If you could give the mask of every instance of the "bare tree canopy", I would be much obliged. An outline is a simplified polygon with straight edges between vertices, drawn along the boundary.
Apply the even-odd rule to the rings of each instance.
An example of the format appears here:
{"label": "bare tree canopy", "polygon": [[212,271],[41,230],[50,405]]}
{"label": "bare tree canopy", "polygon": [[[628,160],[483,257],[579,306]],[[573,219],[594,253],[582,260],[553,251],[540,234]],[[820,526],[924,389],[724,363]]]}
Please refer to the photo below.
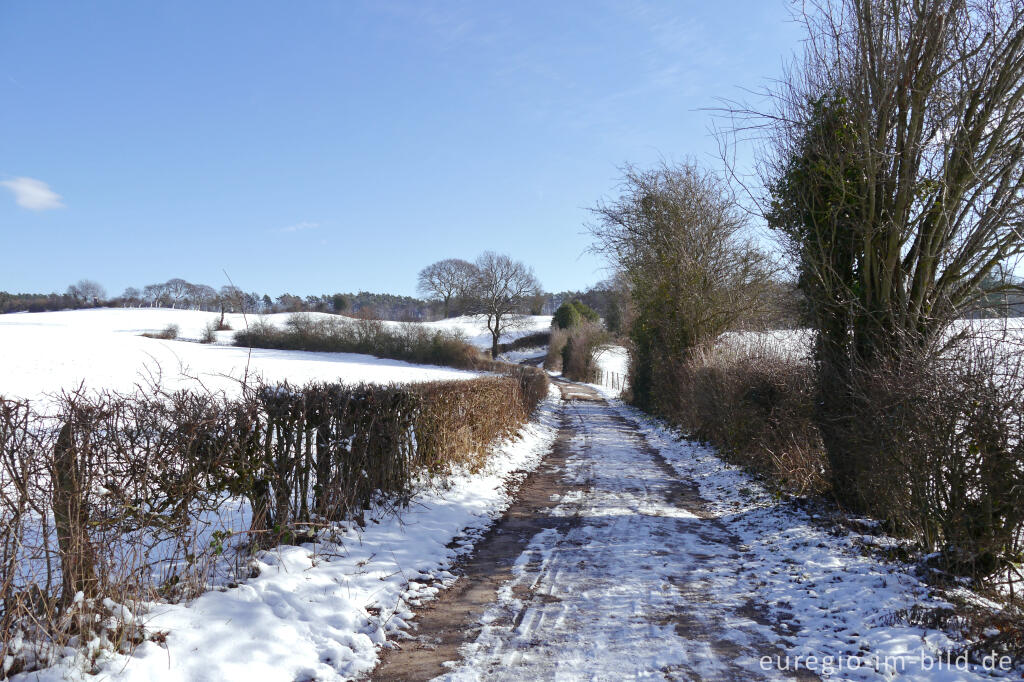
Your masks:
{"label": "bare tree canopy", "polygon": [[598,220],[589,229],[595,240],[592,250],[605,256],[625,278],[634,296],[653,298],[637,304],[658,307],[660,320],[675,321],[678,332],[673,350],[679,353],[712,340],[752,312],[760,303],[759,292],[770,275],[769,260],[743,237],[746,219],[725,183],[713,173],[689,163],[644,170],[626,166],[619,199],[601,203],[592,211]]}
{"label": "bare tree canopy", "polygon": [[[818,386],[817,421],[828,454],[835,495],[849,507],[871,512],[880,499],[872,481],[882,465],[899,460],[898,441],[879,437],[893,410],[874,408],[891,402],[909,410],[909,387],[915,378],[944,373],[942,359],[955,351],[959,335],[950,334],[952,322],[983,298],[1015,283],[997,276],[1024,256],[1024,0],[821,0],[804,5],[804,57],[770,94],[776,109],[765,114],[747,111],[764,132],[762,211],[770,226],[778,230],[797,265],[817,337],[815,349]],[[942,466],[920,475],[914,495],[944,477]],[[992,482],[992,499],[1011,499]],[[876,389],[884,383],[892,388],[887,397]],[[926,415],[918,414],[906,422],[924,422]],[[992,480],[1016,485],[1012,476]],[[960,454],[965,462],[973,451],[967,447]]]}
{"label": "bare tree canopy", "polygon": [[488,328],[492,335],[492,357],[497,358],[501,336],[521,323],[534,296],[540,292],[541,286],[532,269],[506,255],[488,251],[481,255],[474,264],[476,272],[472,288],[472,310],[486,317]]}
{"label": "bare tree canopy", "polygon": [[850,313],[859,353],[873,353],[882,345],[935,341],[962,311],[987,293],[981,285],[1007,263],[1015,263],[1024,251],[1024,1],[968,2],[964,0],[839,0],[819,3],[803,18],[808,36],[804,60],[772,95],[778,109],[770,114],[763,178],[770,192],[763,205],[770,222],[786,235],[807,285],[821,289],[824,299],[854,303],[859,310]]}
{"label": "bare tree canopy", "polygon": [[68,287],[67,291],[67,295],[82,301],[89,303],[97,304],[105,300],[107,296],[105,288],[93,280],[83,279]]}
{"label": "bare tree canopy", "polygon": [[464,302],[476,276],[476,267],[471,263],[461,259],[445,259],[427,266],[419,272],[417,289],[420,294],[429,299],[440,300],[443,304],[443,312],[445,318],[449,317],[452,311],[452,306],[457,302]]}

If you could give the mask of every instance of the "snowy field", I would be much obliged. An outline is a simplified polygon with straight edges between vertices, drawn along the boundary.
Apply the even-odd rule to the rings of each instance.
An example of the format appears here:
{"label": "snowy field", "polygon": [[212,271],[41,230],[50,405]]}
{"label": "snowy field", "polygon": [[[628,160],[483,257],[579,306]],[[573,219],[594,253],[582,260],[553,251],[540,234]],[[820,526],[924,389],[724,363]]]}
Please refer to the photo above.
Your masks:
{"label": "snowy field", "polygon": [[612,345],[601,348],[595,355],[595,361],[602,374],[598,378],[599,383],[593,385],[608,397],[620,397],[626,386],[626,378],[628,374],[629,357],[627,347]]}
{"label": "snowy field", "polygon": [[[372,666],[384,634],[402,627],[407,604],[429,595],[452,577],[444,569],[471,545],[471,538],[508,504],[507,483],[534,465],[551,441],[554,427],[545,424],[543,415],[553,410],[543,407],[541,421],[523,427],[519,439],[496,446],[496,455],[482,474],[452,476],[445,480],[424,479],[420,492],[402,516],[371,512],[367,528],[336,528],[317,546],[281,547],[258,557],[259,576],[236,589],[211,591],[187,605],[150,604],[109,607],[150,632],[168,633],[165,644],[144,643],[132,657],[101,658],[111,653],[107,646],[100,653],[105,679],[316,679],[349,677]],[[198,343],[205,327],[220,318],[219,314],[169,309],[95,309],[89,310],[0,316],[0,397],[31,399],[46,406],[48,396],[83,385],[88,389],[130,390],[159,382],[163,389],[199,388],[230,393],[239,389],[244,378],[303,383],[311,380],[379,383],[469,379],[478,373],[351,354],[237,348],[230,345],[235,332],[247,324],[242,315],[227,315],[232,331],[218,332],[216,344]],[[239,533],[249,527],[249,506],[241,500],[203,516],[195,541],[206,548],[215,530]],[[491,343],[485,326],[473,319],[461,318],[428,325],[452,329],[483,346]],[[44,672],[25,675],[23,679],[64,679],[81,675],[81,654],[69,651],[61,664]],[[225,559],[212,568],[209,585],[229,585],[231,562]],[[179,327],[176,340],[146,338],[172,325]],[[167,541],[153,550],[156,561],[174,550],[179,544]],[[550,324],[550,318],[529,319],[520,334]],[[274,325],[284,325],[290,314],[265,317]],[[231,624],[246,623],[242,634]]]}
{"label": "snowy field", "polygon": [[[485,319],[477,316],[461,316],[440,321],[424,323],[426,327],[461,332],[469,342],[482,349],[491,349],[491,335],[487,328]],[[538,332],[549,331],[552,321],[552,316],[548,315],[523,316],[509,332],[502,336],[501,343],[508,343],[520,337]],[[400,323],[387,323],[395,326]]]}
{"label": "snowy field", "polygon": [[599,350],[595,356],[595,360],[602,371],[607,372],[611,372],[623,375],[628,374],[628,366],[629,358],[627,349],[622,346],[608,346]]}
{"label": "snowy field", "polygon": [[[230,345],[235,331],[217,332],[217,344],[204,345],[197,343],[205,326],[220,319],[216,313],[163,309],[94,309],[73,311],[0,315],[0,396],[35,399],[83,384],[88,388],[127,391],[159,380],[165,390],[201,386],[214,391],[236,391],[243,379],[260,378],[299,384],[314,380],[325,381],[389,383],[473,378],[475,373],[441,367],[425,366],[355,354],[327,353],[236,348]],[[490,347],[490,335],[483,320],[465,317],[426,324],[430,327],[456,330],[481,347]],[[550,326],[550,316],[527,317],[524,324],[503,341]],[[180,329],[178,340],[142,338],[142,333],[158,333],[172,323]],[[225,317],[234,330],[245,329],[246,319],[240,314]],[[273,324],[283,325],[290,314],[276,314],[265,317]]]}
{"label": "snowy field", "polygon": [[[804,329],[771,330],[762,332],[730,332],[720,336],[720,343],[744,351],[765,351],[796,359],[809,357],[814,339],[812,330]],[[957,333],[967,328],[973,328],[983,338],[1005,344],[1008,351],[1020,351],[1024,345],[1024,318],[998,318],[1000,319],[959,320],[952,325],[952,332]]]}

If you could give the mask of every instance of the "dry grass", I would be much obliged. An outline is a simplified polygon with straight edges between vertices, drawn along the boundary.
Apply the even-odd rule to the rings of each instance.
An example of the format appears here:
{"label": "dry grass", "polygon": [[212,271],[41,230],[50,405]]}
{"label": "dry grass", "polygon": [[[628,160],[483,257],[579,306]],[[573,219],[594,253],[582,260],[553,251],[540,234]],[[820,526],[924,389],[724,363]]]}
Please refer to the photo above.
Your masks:
{"label": "dry grass", "polygon": [[551,333],[547,353],[543,365],[544,369],[554,372],[562,371],[563,367],[563,352],[569,337],[569,331],[565,329],[553,329]]}
{"label": "dry grass", "polygon": [[591,383],[597,381],[599,368],[596,361],[596,355],[603,346],[610,342],[612,336],[597,322],[586,321],[569,330],[565,345],[562,350],[562,374],[571,380]]}

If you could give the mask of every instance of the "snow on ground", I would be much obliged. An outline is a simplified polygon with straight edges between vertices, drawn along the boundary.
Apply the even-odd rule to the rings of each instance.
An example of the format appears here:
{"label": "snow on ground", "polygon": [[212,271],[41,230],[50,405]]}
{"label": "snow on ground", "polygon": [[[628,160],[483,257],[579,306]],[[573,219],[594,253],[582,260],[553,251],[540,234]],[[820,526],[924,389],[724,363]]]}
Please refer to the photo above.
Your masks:
{"label": "snow on ground", "polygon": [[622,346],[608,346],[599,350],[595,355],[595,359],[599,367],[606,372],[612,372],[624,375],[628,372],[628,366],[629,358],[627,349]]}
{"label": "snow on ground", "polygon": [[513,566],[513,579],[499,589],[497,602],[482,616],[480,636],[461,650],[465,658],[443,680],[479,680],[772,679],[758,670],[754,652],[772,650],[765,635],[734,612],[735,598],[714,604],[705,590],[709,575],[704,557],[716,553],[724,562],[740,559],[727,534],[696,516],[680,493],[685,487],[647,449],[643,437],[604,403],[576,402],[566,406],[573,429],[564,477],[568,487],[550,513],[563,521],[536,534]]}
{"label": "snow on ground", "polygon": [[[722,335],[720,341],[724,344],[743,351],[767,351],[796,359],[807,358],[812,350],[814,335],[810,328],[771,330],[760,332],[730,332]],[[956,333],[968,328],[978,332],[980,336],[1007,344],[1007,349],[1019,351],[1024,344],[1024,317],[1017,318],[965,319],[957,320],[951,325],[950,333]]]}
{"label": "snow on ground", "polygon": [[990,670],[945,656],[959,644],[943,632],[901,624],[895,614],[913,606],[946,606],[904,565],[881,561],[858,547],[859,535],[833,535],[807,512],[773,499],[752,477],[720,461],[711,450],[686,440],[620,403],[578,402],[567,406],[574,430],[565,475],[568,487],[551,513],[566,520],[535,535],[513,567],[513,578],[499,589],[497,601],[482,615],[480,636],[462,648],[463,660],[444,677],[449,680],[619,679],[770,680],[805,678],[850,681],[962,681],[1021,678],[1005,661],[993,660]]}
{"label": "snow on ground", "polygon": [[538,418],[521,429],[517,438],[496,446],[485,470],[475,475],[461,474],[421,491],[400,516],[368,513],[366,529],[341,529],[341,540],[276,548],[259,555],[259,575],[234,588],[207,593],[186,604],[148,604],[139,616],[149,633],[166,632],[166,642],[146,641],[132,654],[101,657],[99,677],[85,674],[72,658],[42,672],[14,676],[22,682],[105,679],[127,682],[253,680],[340,680],[369,672],[376,664],[378,648],[389,636],[405,628],[412,615],[410,607],[430,598],[455,578],[448,570],[457,558],[466,553],[511,501],[508,489],[537,466],[557,434],[557,390],[539,409]]}
{"label": "snow on ground", "polygon": [[[750,475],[717,459],[712,449],[687,440],[636,410],[613,400],[616,411],[637,423],[649,443],[660,450],[681,479],[695,482],[714,517],[738,538],[739,561],[724,555],[714,559],[714,568],[705,575],[709,598],[717,602],[734,601],[746,594],[767,605],[767,618],[782,623],[778,641],[784,652],[780,663],[791,672],[798,668],[821,674],[830,671],[829,680],[973,680],[992,679],[980,665],[965,671],[956,661],[941,663],[939,657],[960,645],[942,632],[901,624],[895,614],[913,606],[927,608],[949,606],[916,577],[910,565],[879,561],[862,547],[887,544],[888,538],[844,532],[833,534],[810,513],[778,501]],[[1019,679],[1023,670],[1008,672],[995,660],[992,670],[998,678]],[[771,666],[780,667],[773,652]]]}
{"label": "snow on ground", "polygon": [[[0,396],[37,399],[47,394],[75,388],[82,382],[90,389],[103,388],[128,391],[140,384],[147,385],[161,375],[164,388],[172,389],[194,386],[197,379],[210,390],[235,390],[246,373],[273,381],[287,380],[294,384],[313,380],[386,383],[472,378],[477,374],[448,368],[418,365],[364,355],[252,349],[230,347],[233,331],[218,332],[218,344],[206,345],[196,343],[207,323],[220,319],[217,313],[162,309],[91,309],[72,311],[0,315]],[[144,338],[141,333],[157,333],[172,323],[181,328],[179,341]],[[243,315],[228,315],[226,321],[236,330],[245,328]],[[474,329],[470,321],[457,318],[452,325],[461,331]],[[266,316],[273,324],[283,324],[289,315]]]}
{"label": "snow on ground", "polygon": [[618,397],[626,387],[626,379],[628,374],[629,357],[627,347],[611,345],[600,349],[595,355],[595,361],[602,374],[598,378],[598,383],[594,385],[602,394],[611,397]]}
{"label": "snow on ground", "polygon": [[547,356],[547,346],[539,346],[537,347],[527,348],[514,351],[508,351],[499,355],[500,360],[514,364],[521,364],[527,361],[534,361],[541,360]]}
{"label": "snow on ground", "polygon": [[[490,349],[492,344],[492,337],[486,326],[486,318],[479,316],[462,316],[423,324],[427,327],[461,332],[469,342],[483,349]],[[523,336],[538,332],[549,331],[553,317],[547,314],[539,316],[524,316],[515,322],[513,327],[501,338],[501,343],[508,343]]]}

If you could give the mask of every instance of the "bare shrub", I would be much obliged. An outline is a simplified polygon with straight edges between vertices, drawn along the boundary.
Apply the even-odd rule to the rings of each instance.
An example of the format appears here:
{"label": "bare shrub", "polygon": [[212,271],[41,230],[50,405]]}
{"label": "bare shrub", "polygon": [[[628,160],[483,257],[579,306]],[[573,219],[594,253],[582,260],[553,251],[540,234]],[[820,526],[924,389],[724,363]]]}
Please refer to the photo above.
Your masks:
{"label": "bare shrub", "polygon": [[[79,391],[58,396],[51,412],[39,414],[28,403],[0,399],[0,653],[6,675],[47,667],[70,647],[82,647],[86,664],[98,653],[92,643],[126,653],[145,638],[139,607],[146,601],[187,599],[216,584],[245,577],[251,549],[317,538],[311,530],[341,519],[361,520],[365,508],[401,506],[430,475],[480,467],[491,441],[511,434],[548,393],[547,375],[538,369],[493,363],[486,368],[500,373],[479,379],[408,386],[264,385],[249,387],[237,398],[189,392],[125,395]],[[247,500],[251,518],[238,514],[241,499]]]}
{"label": "bare shrub", "polygon": [[546,370],[558,372],[563,370],[563,352],[569,337],[569,331],[565,329],[552,329],[546,357],[543,365]]}
{"label": "bare shrub", "polygon": [[1018,666],[1024,662],[1024,608],[1018,603],[1010,603],[998,611],[953,594],[950,599],[952,606],[928,607],[916,604],[907,609],[897,610],[883,619],[882,624],[888,626],[903,623],[917,627],[954,633],[968,644],[952,651],[952,656],[956,658],[965,655],[974,662],[983,661],[986,656],[1008,657]]}
{"label": "bare shrub", "polygon": [[260,321],[235,334],[234,343],[238,346],[312,351],[358,353],[422,364],[431,364],[466,369],[485,369],[488,363],[479,351],[456,332],[430,329],[421,325],[410,323],[391,325],[375,319],[344,320],[334,317],[319,318],[300,313],[289,317],[284,328],[278,328],[265,321]]}
{"label": "bare shrub", "polygon": [[1022,579],[1018,572],[1024,556],[1024,357],[1009,344],[976,335],[937,355],[907,356],[857,372],[852,382],[854,419],[843,422],[849,449],[866,462],[852,492],[869,512],[887,520],[894,531],[916,538],[927,551],[941,551],[943,566],[952,573],[983,579]]}
{"label": "bare shrub", "polygon": [[214,344],[217,340],[217,331],[219,330],[219,326],[216,322],[212,321],[204,326],[200,339],[200,342],[204,344]]}
{"label": "bare shrub", "polygon": [[698,437],[715,445],[725,457],[757,471],[781,488],[799,494],[822,493],[828,489],[827,464],[814,417],[814,399],[816,392],[813,369],[807,361],[794,356],[769,342],[756,341],[747,344],[725,343],[693,353],[687,362],[666,373],[664,381],[676,390],[661,392],[660,411]]}
{"label": "bare shrub", "polygon": [[170,323],[164,329],[156,333],[143,333],[142,336],[148,338],[167,340],[174,340],[178,338],[180,334],[180,327],[176,324]]}
{"label": "bare shrub", "polygon": [[562,375],[574,381],[591,382],[596,381],[599,367],[596,362],[596,357],[602,347],[610,342],[612,336],[598,323],[587,321],[579,323],[576,327],[569,329],[565,344],[562,350]]}
{"label": "bare shrub", "polygon": [[112,649],[126,652],[141,641],[142,631],[136,606],[158,592],[166,578],[194,588],[185,597],[205,587],[206,569],[195,548],[204,531],[203,515],[224,502],[209,492],[204,474],[209,463],[194,446],[195,429],[206,429],[214,401],[208,397],[182,393],[159,399],[144,396],[126,397],[110,393],[87,395],[82,390],[57,397],[54,411],[41,416],[26,404],[0,400],[0,440],[3,444],[0,488],[4,491],[0,517],[14,542],[4,548],[2,638],[16,647],[7,651],[15,669],[29,670],[49,665],[67,646],[95,640]]}
{"label": "bare shrub", "polygon": [[[504,378],[490,378],[473,382],[448,382],[416,385],[414,391],[421,399],[415,429],[417,436],[417,456],[422,466],[432,471],[449,470],[456,461],[474,470],[479,468],[483,463],[487,445],[497,438],[509,435],[514,428],[528,417],[530,398],[526,395],[522,383]],[[452,459],[454,453],[458,453],[459,460]]]}

